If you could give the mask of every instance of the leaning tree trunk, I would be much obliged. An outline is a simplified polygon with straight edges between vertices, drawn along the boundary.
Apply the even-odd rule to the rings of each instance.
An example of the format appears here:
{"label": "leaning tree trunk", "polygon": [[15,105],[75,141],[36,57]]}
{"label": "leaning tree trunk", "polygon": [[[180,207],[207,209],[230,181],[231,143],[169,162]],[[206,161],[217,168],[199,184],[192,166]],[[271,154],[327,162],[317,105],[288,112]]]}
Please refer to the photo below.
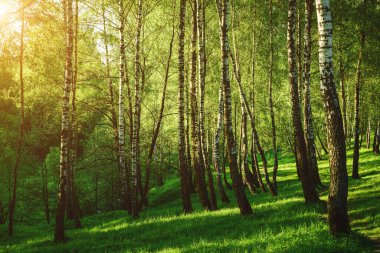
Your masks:
{"label": "leaning tree trunk", "polygon": [[277,183],[277,178],[278,162],[276,134],[276,129],[274,112],[273,105],[272,91],[273,85],[273,60],[274,62],[273,55],[273,13],[272,0],[269,0],[269,30],[270,28],[269,35],[269,49],[270,53],[269,58],[269,99],[270,115],[271,119],[272,139],[272,144],[274,160],[273,173],[273,183],[274,187],[278,192]]}
{"label": "leaning tree trunk", "polygon": [[73,11],[72,0],[67,0],[67,9],[64,10],[64,13],[67,13],[67,31],[66,54],[65,75],[64,88],[62,108],[61,123],[61,134],[60,157],[60,170],[59,179],[58,202],[56,214],[55,235],[55,241],[61,242],[65,240],[64,231],[64,219],[66,203],[66,187],[67,189],[66,179],[69,163],[68,143],[69,135],[69,122],[70,100],[70,90],[72,82],[73,71],[72,67],[73,47]]}
{"label": "leaning tree trunk", "polygon": [[[362,84],[362,74],[361,70],[362,66],[362,58],[365,42],[365,33],[363,25],[360,31],[360,46],[358,58],[357,69],[357,78],[355,88],[355,104],[354,117],[355,127],[354,134],[355,132],[354,141],[354,148],[353,161],[352,178],[354,179],[358,179],[360,178],[359,173],[359,151],[360,145],[359,141],[360,129],[360,117],[359,113],[360,109],[360,87]],[[363,1],[366,2],[366,0]]]}
{"label": "leaning tree trunk", "polygon": [[[251,100],[252,102],[252,116],[251,120],[255,121],[255,86],[256,54],[256,3],[254,0],[253,7],[253,23],[252,44],[252,72],[251,76],[252,80]],[[251,147],[252,167],[255,177],[257,177],[258,184],[262,192],[266,192],[266,189],[262,179],[258,162],[256,151],[256,142],[255,137],[254,130],[252,127],[251,131],[252,139]],[[251,124],[252,126],[252,121]]]}
{"label": "leaning tree trunk", "polygon": [[[270,180],[269,175],[267,168],[267,162],[264,151],[261,146],[259,138],[256,129],[255,123],[254,116],[251,111],[246,98],[242,87],[241,78],[240,65],[235,40],[235,36],[233,42],[234,43],[235,57],[230,51],[230,55],[233,67],[233,72],[235,76],[235,80],[238,85],[239,93],[241,101],[244,105],[245,109],[247,112],[249,116],[253,133],[254,139],[263,163],[265,178],[267,185],[270,190],[271,194],[276,197],[277,193],[275,188],[273,185]],[[233,35],[234,37],[234,32]]]}
{"label": "leaning tree trunk", "polygon": [[340,47],[339,50],[339,68],[340,84],[341,94],[342,104],[343,122],[345,139],[347,139],[347,128],[348,130],[347,121],[347,103],[345,81],[345,69],[343,65],[343,52]]}
{"label": "leaning tree trunk", "polygon": [[9,220],[8,225],[8,235],[13,237],[14,214],[15,210],[17,189],[18,173],[19,168],[20,164],[22,150],[24,143],[24,84],[23,69],[24,47],[24,29],[25,19],[23,1],[21,0],[21,22],[20,45],[19,65],[20,89],[20,120],[19,133],[17,145],[16,156],[16,161],[14,167],[12,171],[13,177],[13,181],[12,192],[9,204],[9,211],[8,216]]}
{"label": "leaning tree trunk", "polygon": [[313,7],[313,0],[305,0],[305,23],[304,46],[304,97],[304,118],[305,136],[307,152],[312,180],[313,186],[322,186],[322,183],[319,174],[317,161],[315,144],[314,131],[312,117],[311,99],[310,92],[310,73],[311,51],[311,30]]}
{"label": "leaning tree trunk", "polygon": [[225,203],[229,203],[230,201],[224,189],[222,179],[222,172],[221,163],[222,161],[220,155],[220,135],[222,134],[223,126],[223,112],[224,114],[223,105],[223,88],[224,87],[220,86],[219,93],[219,102],[217,124],[217,128],[215,133],[214,142],[214,150],[213,154],[214,162],[214,168],[217,172],[217,187],[221,200]]}
{"label": "leaning tree trunk", "polygon": [[243,182],[238,170],[236,146],[233,134],[231,111],[231,95],[229,71],[229,56],[230,52],[228,38],[228,24],[229,4],[229,0],[217,0],[217,6],[219,17],[221,55],[222,71],[222,78],[224,98],[224,131],[227,142],[227,152],[229,161],[231,178],[233,182],[233,186],[238,206],[242,215],[247,215],[252,214],[252,209],[245,194]]}
{"label": "leaning tree trunk", "polygon": [[247,113],[244,106],[244,102],[242,100],[241,102],[241,106],[242,120],[241,125],[242,123],[241,140],[242,143],[241,148],[241,157],[240,166],[242,169],[242,174],[244,183],[248,186],[249,191],[254,195],[257,191],[255,184],[255,180],[253,175],[249,168],[248,161],[248,148],[247,127]]}
{"label": "leaning tree trunk", "polygon": [[320,87],[323,99],[325,111],[325,116],[328,138],[330,173],[330,189],[328,199],[328,219],[331,233],[334,235],[341,233],[349,233],[350,229],[349,224],[347,210],[348,180],[346,165],[346,155],[344,134],[342,117],[339,105],[337,92],[335,87],[333,67],[332,56],[332,23],[329,2],[328,0],[316,0],[319,38],[319,53]]}
{"label": "leaning tree trunk", "polygon": [[238,84],[239,93],[242,103],[244,103],[245,108],[249,116],[253,133],[253,137],[261,158],[262,158],[262,160],[264,171],[265,179],[268,187],[272,195],[275,196],[277,195],[277,192],[275,188],[270,180],[268,170],[267,159],[266,161],[265,153],[260,143],[260,142],[256,128],[255,123],[254,116],[251,111],[244,93],[241,82],[241,78],[240,74],[239,63],[238,59],[231,53],[230,52],[230,56],[232,60],[236,83]]}
{"label": "leaning tree trunk", "polygon": [[201,147],[201,143],[199,132],[199,117],[197,91],[197,29],[197,0],[193,0],[192,28],[191,47],[191,60],[190,83],[190,95],[191,117],[191,123],[192,155],[196,181],[196,186],[198,194],[199,195],[202,207],[208,209],[210,208],[210,203],[206,186],[205,177],[205,173],[203,164],[203,160]]}
{"label": "leaning tree trunk", "polygon": [[301,112],[300,107],[298,90],[296,49],[295,38],[296,8],[297,4],[296,0],[289,0],[288,19],[287,39],[288,45],[288,54],[289,76],[291,99],[293,129],[296,141],[296,150],[297,156],[296,158],[300,167],[299,171],[305,200],[306,203],[314,203],[318,202],[319,198],[311,180],[311,173],[306,150],[306,145],[301,119]]}
{"label": "leaning tree trunk", "polygon": [[[247,127],[247,113],[245,109],[244,99],[240,93],[241,120],[240,137],[240,153],[239,151],[240,156],[238,160],[238,164],[240,167],[240,173],[242,177],[244,184],[248,186],[248,188],[252,194],[256,193],[257,191],[253,174],[249,169],[248,162],[248,150]],[[239,57],[236,42],[235,32],[232,27],[232,35],[233,45],[235,53],[233,57],[232,51],[230,54],[231,57],[234,71],[236,80],[239,83],[241,83],[241,75]],[[235,11],[233,7],[233,20],[235,19]],[[233,21],[232,25],[233,27]]]}
{"label": "leaning tree trunk", "polygon": [[179,28],[179,40],[178,59],[179,79],[178,102],[178,122],[179,142],[178,146],[179,158],[180,178],[181,184],[181,190],[182,204],[184,213],[190,213],[193,211],[191,203],[191,198],[190,194],[188,172],[186,156],[185,137],[185,126],[184,122],[185,104],[184,84],[185,86],[184,69],[184,47],[185,27],[186,5],[186,0],[181,0],[180,3]]}
{"label": "leaning tree trunk", "polygon": [[170,64],[172,56],[172,51],[174,40],[175,31],[174,26],[174,17],[173,20],[173,26],[171,38],[169,46],[169,51],[168,58],[166,63],[164,81],[164,86],[162,92],[160,111],[158,119],[154,129],[150,146],[147,159],[145,169],[146,167],[145,174],[146,172],[145,178],[145,182],[144,187],[143,196],[141,196],[141,200],[145,206],[146,204],[147,206],[147,200],[148,202],[147,195],[149,190],[150,172],[151,168],[151,164],[156,145],[156,144],[160,129],[162,120],[164,115],[163,115],[165,107],[166,92],[169,76]]}
{"label": "leaning tree trunk", "polygon": [[198,60],[199,64],[199,86],[200,92],[199,115],[199,143],[201,147],[200,151],[202,155],[200,158],[203,162],[207,176],[210,195],[210,210],[217,210],[217,204],[215,191],[214,186],[212,173],[207,156],[206,143],[206,136],[204,124],[205,122],[204,102],[205,98],[205,89],[206,67],[205,36],[205,28],[206,24],[205,15],[205,0],[198,0],[197,9],[198,40],[199,54]]}

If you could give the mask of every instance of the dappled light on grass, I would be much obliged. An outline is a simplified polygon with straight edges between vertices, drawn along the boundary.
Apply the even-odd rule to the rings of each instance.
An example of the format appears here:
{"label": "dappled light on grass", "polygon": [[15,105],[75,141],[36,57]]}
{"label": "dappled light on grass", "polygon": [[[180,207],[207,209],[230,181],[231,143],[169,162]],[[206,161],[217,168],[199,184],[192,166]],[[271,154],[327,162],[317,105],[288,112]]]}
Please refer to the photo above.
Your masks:
{"label": "dappled light on grass", "polygon": [[[80,251],[84,249],[88,252],[120,251],[127,252],[147,252],[151,251],[168,252],[289,252],[371,252],[369,240],[357,232],[370,236],[379,235],[380,207],[374,204],[379,193],[377,188],[372,186],[380,183],[379,157],[363,156],[361,171],[363,176],[362,180],[356,181],[350,180],[349,205],[349,215],[353,232],[348,239],[344,237],[334,238],[330,236],[328,226],[326,222],[326,210],[324,204],[312,205],[305,205],[303,199],[301,188],[295,170],[295,166],[287,164],[285,169],[280,160],[279,177],[279,185],[280,195],[276,197],[261,193],[248,196],[254,212],[252,216],[241,216],[235,203],[232,190],[227,192],[233,202],[229,204],[219,203],[220,209],[214,212],[203,211],[197,197],[193,196],[195,212],[188,215],[182,215],[179,195],[175,195],[179,188],[177,180],[167,181],[166,185],[153,190],[151,198],[157,205],[143,210],[139,219],[133,219],[123,211],[107,212],[83,218],[84,229],[75,230],[68,224],[67,236],[69,240],[64,244],[54,244],[51,235],[52,227],[47,225],[41,225],[37,232],[33,227],[18,227],[17,231],[20,231],[12,241],[5,241],[1,239],[0,243],[5,244],[5,252],[57,252]],[[328,161],[324,160],[320,163],[324,167],[321,171],[322,181],[327,185],[328,179]],[[325,200],[327,195],[327,191],[323,191],[321,198]]]}

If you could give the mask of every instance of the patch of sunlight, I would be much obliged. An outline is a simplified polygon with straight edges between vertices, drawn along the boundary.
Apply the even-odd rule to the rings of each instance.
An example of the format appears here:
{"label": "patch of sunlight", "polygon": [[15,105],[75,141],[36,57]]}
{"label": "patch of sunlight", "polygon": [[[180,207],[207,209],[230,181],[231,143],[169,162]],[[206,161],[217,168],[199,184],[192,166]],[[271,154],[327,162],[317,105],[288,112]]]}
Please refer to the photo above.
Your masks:
{"label": "patch of sunlight", "polygon": [[181,248],[165,248],[167,249],[163,249],[156,252],[163,253],[174,253],[181,252]]}
{"label": "patch of sunlight", "polygon": [[201,211],[195,212],[190,215],[181,214],[181,215],[162,216],[154,217],[147,217],[147,218],[135,221],[124,221],[119,220],[116,222],[105,223],[100,226],[93,227],[88,230],[91,233],[101,233],[120,230],[143,225],[148,225],[156,223],[163,223],[170,222],[191,220],[198,219],[204,219],[208,217],[215,217],[228,216],[239,215],[239,209],[235,207],[236,208],[229,208],[223,209],[216,211],[211,212],[209,211]]}
{"label": "patch of sunlight", "polygon": [[296,203],[303,202],[303,198],[299,197],[293,197],[289,198],[277,198],[275,201],[267,202],[255,205],[255,208],[269,207],[273,206],[274,208],[274,205],[276,209],[281,208],[277,206],[279,205],[283,205],[292,204]]}

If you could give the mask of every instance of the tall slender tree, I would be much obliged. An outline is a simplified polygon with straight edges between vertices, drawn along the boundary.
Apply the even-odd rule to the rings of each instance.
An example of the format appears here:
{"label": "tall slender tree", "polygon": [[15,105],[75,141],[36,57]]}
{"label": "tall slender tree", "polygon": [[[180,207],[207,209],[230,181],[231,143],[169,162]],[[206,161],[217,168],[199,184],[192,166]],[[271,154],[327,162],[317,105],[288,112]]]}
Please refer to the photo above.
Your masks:
{"label": "tall slender tree", "polygon": [[339,73],[340,81],[339,79],[340,84],[341,94],[342,107],[343,121],[344,131],[345,139],[347,139],[348,126],[347,123],[347,98],[346,93],[345,74],[345,68],[343,62],[343,51],[340,46],[339,48],[338,46],[339,54]]}
{"label": "tall slender tree", "polygon": [[220,38],[222,71],[222,78],[224,98],[224,131],[227,142],[227,151],[230,168],[230,172],[233,183],[233,187],[241,215],[247,215],[252,214],[252,209],[245,194],[243,182],[238,170],[236,146],[232,128],[231,97],[231,93],[229,71],[229,55],[230,53],[228,36],[229,4],[229,0],[217,0],[217,8],[219,15]]}
{"label": "tall slender tree", "polygon": [[123,209],[127,209],[128,203],[127,205],[128,195],[130,194],[127,190],[127,185],[129,184],[127,176],[126,161],[125,138],[125,129],[124,106],[124,87],[126,82],[125,77],[125,61],[126,61],[124,36],[125,22],[124,10],[125,8],[123,0],[119,0],[119,30],[119,86],[118,109],[118,159],[119,164],[120,172],[119,170],[121,185],[121,190]]}
{"label": "tall slender tree", "polygon": [[135,42],[135,89],[133,117],[133,131],[132,136],[131,159],[131,172],[132,188],[131,186],[132,215],[134,217],[138,217],[139,207],[139,203],[138,198],[139,194],[139,186],[141,177],[140,164],[140,145],[139,141],[140,137],[140,110],[141,96],[140,91],[141,87],[140,82],[141,70],[140,53],[141,55],[140,48],[141,33],[142,23],[142,0],[139,0],[138,3],[137,26]]}
{"label": "tall slender tree", "polygon": [[199,89],[200,93],[199,108],[199,141],[201,148],[200,150],[201,154],[201,160],[203,160],[203,166],[205,167],[205,171],[207,175],[209,189],[210,195],[210,210],[217,210],[217,204],[216,197],[213,180],[213,177],[207,156],[206,144],[205,118],[205,112],[204,108],[205,94],[206,72],[206,53],[205,49],[206,37],[205,33],[206,29],[205,8],[205,0],[198,0],[197,9],[198,40],[199,55],[198,59],[199,67]]}
{"label": "tall slender tree", "polygon": [[304,95],[304,116],[305,138],[306,142],[307,154],[309,161],[310,171],[312,179],[312,183],[316,186],[321,186],[322,184],[319,174],[316,153],[315,143],[313,122],[312,117],[311,98],[310,93],[310,74],[311,52],[311,30],[313,7],[313,0],[305,0],[305,11],[304,52],[304,60],[303,75],[304,89],[303,87]]}
{"label": "tall slender tree", "polygon": [[360,91],[363,80],[362,77],[362,70],[363,52],[365,44],[365,18],[366,6],[367,0],[364,0],[363,5],[363,15],[361,23],[360,36],[360,45],[358,57],[357,67],[356,80],[355,90],[355,94],[354,125],[355,123],[354,130],[354,149],[353,160],[352,179],[360,179],[359,172],[359,150],[361,146],[359,140],[360,130]]}
{"label": "tall slender tree", "polygon": [[72,67],[73,59],[73,5],[72,0],[66,0],[66,8],[64,10],[65,15],[67,15],[66,42],[66,52],[65,75],[61,122],[61,134],[60,157],[60,170],[59,179],[58,202],[56,215],[55,234],[55,241],[61,242],[65,240],[64,231],[64,219],[66,203],[67,174],[69,163],[68,141],[69,137],[69,127],[70,95],[70,91],[72,83],[73,71]]}
{"label": "tall slender tree", "polygon": [[254,116],[251,111],[242,86],[238,61],[235,56],[231,53],[230,54],[231,60],[232,60],[236,83],[238,84],[238,88],[240,97],[242,102],[244,105],[245,109],[247,112],[250,119],[252,131],[253,131],[253,138],[263,163],[264,172],[266,183],[272,195],[275,196],[277,195],[277,192],[275,188],[270,180],[268,170],[268,166],[264,151],[260,143],[259,137],[256,129],[255,120]]}
{"label": "tall slender tree", "polygon": [[78,127],[76,107],[76,92],[78,69],[78,33],[79,29],[78,18],[79,14],[78,13],[79,10],[78,5],[78,0],[75,0],[75,20],[74,39],[73,58],[74,56],[73,65],[73,73],[72,88],[71,119],[71,145],[70,149],[71,155],[71,159],[69,169],[70,173],[68,173],[70,185],[68,185],[68,189],[71,194],[69,206],[71,210],[72,216],[76,228],[80,228],[82,226],[79,218],[80,214],[79,200],[77,195],[75,181],[76,167],[76,163],[78,135]]}
{"label": "tall slender tree", "polygon": [[198,102],[197,75],[197,39],[198,33],[197,14],[198,4],[197,0],[192,0],[192,25],[191,48],[191,54],[190,87],[190,95],[191,117],[191,123],[192,155],[196,181],[196,188],[201,201],[201,205],[205,208],[210,209],[210,203],[206,186],[205,177],[205,169],[203,161],[201,142],[200,138],[199,129],[199,117]]}
{"label": "tall slender tree", "polygon": [[306,145],[301,119],[301,114],[298,90],[298,81],[297,66],[295,38],[297,0],[289,0],[288,11],[288,26],[287,31],[288,53],[289,76],[291,99],[293,129],[296,142],[296,158],[300,167],[299,172],[301,180],[304,196],[306,203],[316,203],[319,199],[318,195],[312,183],[309,162],[306,150]]}
{"label": "tall slender tree", "polygon": [[217,124],[217,128],[215,132],[214,141],[213,157],[214,159],[214,168],[217,172],[217,187],[219,195],[223,203],[229,203],[230,201],[227,195],[223,186],[222,177],[222,169],[224,168],[221,168],[222,164],[221,163],[223,162],[220,156],[220,145],[221,147],[220,141],[223,128],[223,114],[224,110],[223,105],[223,88],[224,87],[220,86],[219,93],[218,111]]}
{"label": "tall slender tree", "polygon": [[[254,1],[253,6],[253,17],[252,24],[253,22],[252,44],[252,61],[251,72],[252,70],[251,76],[252,86],[250,95],[251,97],[251,101],[252,105],[251,110],[252,114],[251,123],[253,126],[252,121],[255,122],[255,91],[256,87],[255,83],[256,65],[256,18],[257,14],[256,9],[256,1]],[[266,189],[262,179],[258,162],[256,151],[256,146],[255,133],[254,128],[251,128],[252,135],[251,148],[252,166],[255,177],[257,177],[258,184],[262,192],[266,192]]]}
{"label": "tall slender tree", "polygon": [[178,135],[179,144],[178,142],[179,162],[180,174],[181,188],[181,192],[182,204],[184,213],[190,213],[193,211],[191,202],[188,173],[186,154],[185,139],[185,126],[184,122],[185,106],[185,95],[184,88],[185,84],[184,67],[184,45],[185,29],[186,7],[186,0],[181,0],[180,3],[179,26],[179,38],[178,61],[179,78],[178,101]]}
{"label": "tall slender tree", "polygon": [[332,23],[329,0],[316,0],[319,40],[319,56],[320,82],[320,87],[324,104],[329,152],[330,176],[330,186],[328,198],[328,218],[331,234],[336,235],[342,233],[349,233],[350,229],[347,210],[348,180],[346,165],[346,154],[344,134],[342,116],[340,110],[337,94],[334,81],[332,45]]}
{"label": "tall slender tree", "polygon": [[147,196],[149,189],[150,174],[151,166],[155,149],[156,148],[156,144],[160,130],[161,125],[164,114],[166,94],[167,87],[169,76],[170,65],[172,56],[172,51],[174,42],[175,30],[175,20],[173,16],[173,25],[170,43],[169,46],[169,51],[167,60],[165,68],[164,83],[162,93],[160,110],[158,118],[156,124],[155,122],[152,138],[150,145],[147,159],[145,167],[145,180],[144,187],[143,196],[141,196],[141,201],[146,205],[148,200]]}
{"label": "tall slender tree", "polygon": [[276,190],[278,192],[277,183],[278,158],[277,149],[276,130],[275,117],[274,113],[272,92],[273,88],[273,64],[274,60],[273,39],[273,11],[272,0],[269,0],[269,82],[268,86],[269,94],[269,102],[271,122],[272,136],[273,160],[274,158],[273,173],[273,184]]}

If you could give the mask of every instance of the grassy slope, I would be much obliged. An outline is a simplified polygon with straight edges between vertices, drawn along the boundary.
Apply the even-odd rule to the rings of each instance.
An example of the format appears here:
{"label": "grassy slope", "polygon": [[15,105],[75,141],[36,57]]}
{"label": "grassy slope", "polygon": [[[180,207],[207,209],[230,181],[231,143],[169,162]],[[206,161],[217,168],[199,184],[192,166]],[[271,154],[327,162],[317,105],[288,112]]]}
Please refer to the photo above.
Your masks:
{"label": "grassy slope", "polygon": [[[83,218],[84,229],[72,230],[72,224],[67,224],[68,243],[56,244],[52,242],[53,227],[48,225],[30,226],[15,226],[16,234],[12,239],[0,237],[0,252],[111,252],[118,251],[131,252],[142,251],[191,252],[195,251],[212,252],[243,252],[371,252],[371,242],[364,236],[380,237],[380,207],[379,203],[380,183],[380,156],[375,157],[370,151],[362,151],[361,156],[361,180],[350,180],[349,205],[351,223],[353,231],[349,238],[332,238],[329,234],[326,222],[326,209],[323,205],[313,206],[304,204],[301,188],[296,175],[293,161],[289,159],[281,159],[278,179],[280,192],[279,197],[271,197],[269,193],[252,196],[247,192],[255,214],[248,217],[240,216],[231,190],[228,193],[232,201],[230,205],[219,203],[220,210],[213,212],[202,211],[196,196],[192,196],[196,212],[190,215],[181,215],[181,205],[178,196],[178,180],[169,181],[161,188],[151,190],[151,208],[144,210],[139,220],[134,220],[121,211],[105,213]],[[328,162],[325,160],[319,163],[323,182],[328,183]],[[349,152],[348,164],[352,164],[352,152]],[[322,192],[320,197],[325,201],[327,192]],[[6,229],[2,226],[0,234],[4,235]],[[351,172],[351,165],[347,168]]]}

